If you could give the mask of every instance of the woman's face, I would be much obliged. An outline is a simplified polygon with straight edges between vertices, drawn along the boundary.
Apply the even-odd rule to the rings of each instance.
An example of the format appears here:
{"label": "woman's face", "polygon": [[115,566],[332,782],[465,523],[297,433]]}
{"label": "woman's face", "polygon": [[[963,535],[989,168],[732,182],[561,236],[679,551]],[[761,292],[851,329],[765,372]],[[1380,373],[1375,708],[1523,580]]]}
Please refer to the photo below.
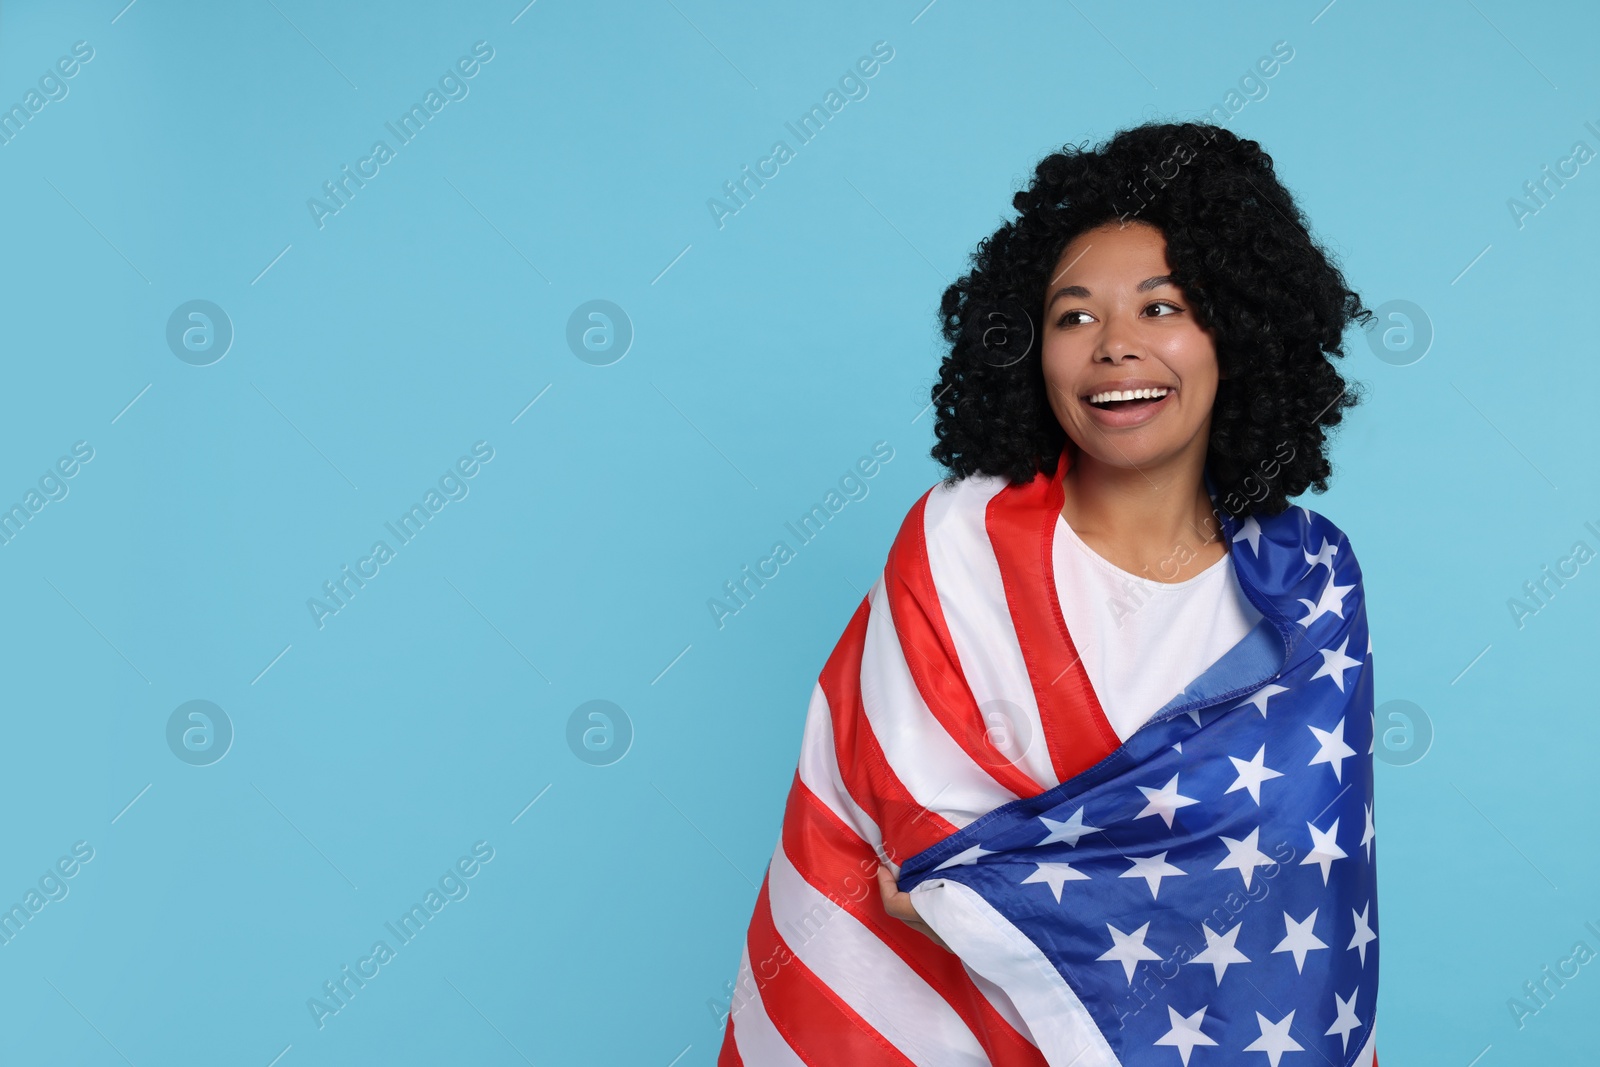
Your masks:
{"label": "woman's face", "polygon": [[[1147,469],[1189,456],[1204,462],[1219,371],[1212,335],[1198,321],[1182,291],[1170,281],[1163,233],[1145,221],[1123,224],[1113,221],[1083,233],[1067,245],[1045,290],[1041,361],[1051,407],[1063,429],[1083,453],[1113,467]],[[1159,397],[1092,406],[1090,398],[1103,392],[1155,388]]]}

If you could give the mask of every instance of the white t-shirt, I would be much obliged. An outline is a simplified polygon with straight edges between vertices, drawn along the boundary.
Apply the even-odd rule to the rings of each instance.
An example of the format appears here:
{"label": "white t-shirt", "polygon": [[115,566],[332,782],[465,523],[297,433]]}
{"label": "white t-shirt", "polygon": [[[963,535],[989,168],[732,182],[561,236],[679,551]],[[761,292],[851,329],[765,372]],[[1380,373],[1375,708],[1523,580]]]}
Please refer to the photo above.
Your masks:
{"label": "white t-shirt", "polygon": [[1080,538],[1063,516],[1058,520],[1053,550],[1056,583],[1065,623],[1108,720],[1120,739],[1125,740],[1236,644],[1263,618],[1240,588],[1230,554],[1190,578],[1174,583],[1157,582],[1121,569],[1099,555]]}

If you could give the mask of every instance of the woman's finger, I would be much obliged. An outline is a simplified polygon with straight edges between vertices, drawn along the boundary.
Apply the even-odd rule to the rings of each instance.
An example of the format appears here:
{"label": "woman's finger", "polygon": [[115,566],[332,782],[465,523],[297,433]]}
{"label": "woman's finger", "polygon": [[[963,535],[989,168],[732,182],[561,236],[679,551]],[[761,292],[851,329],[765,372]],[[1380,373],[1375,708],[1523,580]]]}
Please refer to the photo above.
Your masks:
{"label": "woman's finger", "polygon": [[887,867],[880,864],[878,871],[878,877],[886,911],[891,915],[906,921],[916,923],[921,920],[909,893],[899,890],[895,878]]}
{"label": "woman's finger", "polygon": [[886,866],[880,864],[878,871],[878,878],[885,909],[889,915],[905,922],[928,937],[942,948],[951,951],[948,945],[928,924],[921,920],[909,893],[899,890],[894,876]]}

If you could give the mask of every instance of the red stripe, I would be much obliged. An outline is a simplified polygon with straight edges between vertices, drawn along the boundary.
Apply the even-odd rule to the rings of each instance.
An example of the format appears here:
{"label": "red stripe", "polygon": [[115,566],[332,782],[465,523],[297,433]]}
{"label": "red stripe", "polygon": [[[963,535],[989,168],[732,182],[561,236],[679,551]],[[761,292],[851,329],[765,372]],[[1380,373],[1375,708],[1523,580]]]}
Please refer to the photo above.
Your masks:
{"label": "red stripe", "polygon": [[1039,707],[1042,729],[1058,781],[1065,782],[1100,761],[1121,745],[1102,708],[1066,626],[1058,598],[1053,561],[1054,532],[1065,497],[1061,482],[1070,464],[1070,442],[1064,448],[1053,476],[1038,472],[1029,484],[1005,487],[991,499],[985,516],[988,534],[998,560],[1012,618]]}
{"label": "red stripe", "polygon": [[978,1040],[994,1067],[1046,1067],[1046,1059],[994,1007],[975,984],[957,956],[943,949],[922,933],[886,913],[876,881],[877,860],[871,847],[812,793],[797,773],[787,801],[782,831],[784,854],[807,882],[861,922],[946,1000]]}
{"label": "red stripe", "polygon": [[860,676],[871,600],[864,598],[821,672],[819,680],[831,711],[836,760],[841,778],[849,794],[880,828],[888,858],[898,864],[954,833],[959,828],[917,802],[890,767],[867,718],[861,699]]}
{"label": "red stripe", "polygon": [[769,874],[761,886],[748,936],[748,949],[753,973],[761,991],[763,1005],[774,1026],[803,1062],[814,1067],[914,1067],[913,1063],[842,1000],[797,957],[792,954],[775,927],[770,907]]}
{"label": "red stripe", "polygon": [[734,1019],[731,1012],[727,1019],[724,1040],[715,1067],[743,1067],[743,1062],[737,1048],[734,1030]]}
{"label": "red stripe", "polygon": [[944,616],[931,571],[926,541],[925,510],[931,488],[910,510],[891,548],[884,574],[886,592],[895,629],[911,674],[927,708],[970,759],[1016,797],[1032,797],[1045,788],[988,742],[982,713],[970,690]]}

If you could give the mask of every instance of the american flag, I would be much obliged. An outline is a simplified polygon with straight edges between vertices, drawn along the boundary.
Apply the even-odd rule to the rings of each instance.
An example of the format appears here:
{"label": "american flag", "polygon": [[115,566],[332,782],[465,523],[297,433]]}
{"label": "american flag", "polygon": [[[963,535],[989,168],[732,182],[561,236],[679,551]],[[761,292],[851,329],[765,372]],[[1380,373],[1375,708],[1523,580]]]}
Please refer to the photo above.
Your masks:
{"label": "american flag", "polygon": [[[1324,517],[1299,506],[1268,517],[1219,517],[1241,588],[1263,616],[1256,628],[1123,743],[1109,726],[1062,619],[1051,559],[1071,451],[1064,449],[1054,473],[1017,486],[981,474],[930,488],[907,513],[881,576],[854,614],[814,687],[780,834],[749,923],[719,1064],[974,1067],[1261,1064],[1271,1067],[1376,1067],[1377,915],[1373,804],[1373,688],[1360,570],[1346,536]],[[884,860],[947,948],[885,912],[874,873]]]}

